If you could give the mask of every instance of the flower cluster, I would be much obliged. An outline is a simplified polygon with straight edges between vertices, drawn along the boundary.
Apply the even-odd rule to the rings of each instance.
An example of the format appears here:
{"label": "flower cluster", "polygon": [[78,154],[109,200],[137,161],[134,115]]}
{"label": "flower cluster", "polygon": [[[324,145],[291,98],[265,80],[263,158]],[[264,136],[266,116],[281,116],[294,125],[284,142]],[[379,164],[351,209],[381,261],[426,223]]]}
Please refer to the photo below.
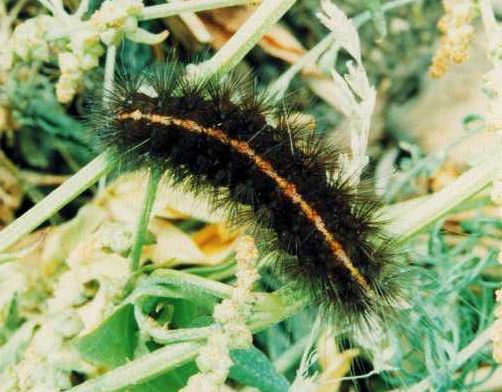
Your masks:
{"label": "flower cluster", "polygon": [[137,16],[140,14],[144,7],[142,0],[121,0],[115,1],[107,0],[102,4],[101,8],[92,15],[90,22],[95,31],[99,32],[100,39],[107,45],[117,45],[121,41],[124,34],[130,34],[136,32],[138,28],[138,23]]}
{"label": "flower cluster", "polygon": [[81,88],[84,74],[99,65],[99,59],[105,52],[105,46],[114,46],[119,44],[124,37],[136,41],[149,44],[155,44],[164,40],[168,36],[166,31],[156,34],[151,34],[138,27],[138,19],[144,7],[143,0],[106,0],[89,20],[82,20],[77,14],[71,15],[62,10],[51,15],[41,15],[27,20],[17,26],[5,48],[0,52],[0,70],[8,70],[17,62],[57,62],[61,72],[60,78],[56,86],[56,94],[60,102],[67,103],[71,101],[75,95]]}
{"label": "flower cluster", "polygon": [[52,315],[44,321],[34,335],[32,340],[24,353],[21,361],[14,365],[10,365],[1,376],[0,382],[5,391],[19,391],[50,392],[70,389],[72,385],[69,374],[72,369],[86,373],[93,372],[93,367],[84,363],[81,359],[76,349],[71,345],[70,340],[78,334],[82,327],[79,317],[73,312]]}
{"label": "flower cluster", "polygon": [[9,46],[11,50],[11,61],[3,60],[7,66],[11,66],[20,61],[26,63],[35,62],[48,62],[57,60],[61,73],[60,78],[56,86],[56,93],[59,101],[65,103],[71,101],[80,87],[84,72],[98,66],[100,56],[104,53],[104,49],[99,40],[98,34],[87,28],[87,23],[68,15],[62,21],[60,17],[46,15],[42,15],[27,20],[16,27],[11,37]]}
{"label": "flower cluster", "polygon": [[191,377],[181,392],[197,392],[201,391],[216,392],[224,392],[230,389],[224,384],[232,363],[229,353],[229,349],[242,349],[249,348],[252,343],[252,334],[245,322],[249,318],[255,298],[252,292],[253,285],[259,277],[257,266],[258,252],[253,239],[249,236],[244,236],[240,240],[236,250],[236,257],[238,269],[236,274],[237,282],[231,298],[224,300],[214,308],[213,317],[221,328],[209,337],[206,346],[202,348],[196,360],[200,373]]}
{"label": "flower cluster", "polygon": [[67,103],[71,101],[80,88],[83,77],[85,72],[99,65],[99,57],[105,52],[99,41],[97,34],[87,30],[83,30],[78,34],[72,36],[69,44],[67,50],[58,54],[58,64],[61,72],[60,77],[56,85],[56,94],[59,101],[63,103]]}
{"label": "flower cluster", "polygon": [[11,43],[12,55],[26,62],[35,61],[49,61],[50,50],[48,42],[45,38],[45,34],[48,27],[53,22],[52,17],[45,15],[39,15],[17,26],[14,31],[11,38]]}
{"label": "flower cluster", "polygon": [[429,74],[434,78],[439,78],[447,71],[452,63],[461,63],[465,61],[468,56],[467,52],[474,35],[474,29],[471,23],[474,16],[475,9],[473,0],[443,0],[443,4],[445,13],[438,22],[438,28],[442,34],[442,36],[439,47],[434,56],[431,67],[429,69]]}
{"label": "flower cluster", "polygon": [[[113,252],[125,252],[131,244],[132,240],[129,232],[115,224],[105,222],[95,231],[89,234],[73,248],[65,259],[65,263],[68,269],[59,275],[52,289],[52,295],[48,300],[42,316],[38,318],[30,330],[33,336],[18,363],[12,363],[0,377],[0,386],[8,385],[10,388],[0,390],[47,392],[66,390],[72,387],[71,378],[72,370],[90,375],[95,373],[95,368],[83,360],[73,344],[75,338],[92,330],[113,312],[129,276],[127,259]],[[11,292],[7,291],[4,302],[8,300],[8,295],[12,296],[12,292],[22,293],[21,286],[23,276],[19,275],[19,284],[13,285],[12,278],[8,280],[12,287]],[[13,267],[20,264],[6,263],[0,271],[19,274]],[[47,238],[44,250],[49,251],[51,238]],[[3,304],[0,295],[0,311]],[[0,278],[0,289],[4,285]]]}

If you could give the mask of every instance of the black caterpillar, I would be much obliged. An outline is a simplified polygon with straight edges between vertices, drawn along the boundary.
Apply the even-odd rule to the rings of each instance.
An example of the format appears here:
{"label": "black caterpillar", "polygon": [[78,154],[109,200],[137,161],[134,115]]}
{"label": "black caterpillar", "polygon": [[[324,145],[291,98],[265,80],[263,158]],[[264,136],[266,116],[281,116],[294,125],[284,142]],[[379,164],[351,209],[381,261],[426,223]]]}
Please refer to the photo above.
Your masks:
{"label": "black caterpillar", "polygon": [[[186,185],[193,191],[211,196],[215,206],[225,204],[234,223],[244,225],[250,217],[268,248],[283,255],[275,262],[281,272],[333,316],[351,322],[371,319],[375,315],[387,318],[400,292],[398,282],[399,272],[392,247],[375,215],[381,203],[363,189],[353,189],[348,183],[334,180],[338,162],[336,150],[292,116],[284,104],[274,104],[250,82],[232,75],[213,77],[195,81],[186,77],[184,67],[173,61],[165,65],[145,70],[138,75],[118,78],[116,85],[108,94],[109,103],[94,112],[96,140],[102,150],[106,150],[122,172],[149,168],[169,173],[174,182]],[[144,86],[155,92],[147,94],[141,91]]]}

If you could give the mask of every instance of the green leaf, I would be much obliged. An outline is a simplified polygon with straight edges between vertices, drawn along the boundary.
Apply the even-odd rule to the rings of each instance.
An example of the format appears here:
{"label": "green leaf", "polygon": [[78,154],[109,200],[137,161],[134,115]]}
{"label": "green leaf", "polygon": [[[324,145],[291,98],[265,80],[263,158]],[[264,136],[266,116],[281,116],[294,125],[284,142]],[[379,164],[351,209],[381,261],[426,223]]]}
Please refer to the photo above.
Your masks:
{"label": "green leaf", "polygon": [[213,266],[193,267],[185,269],[184,272],[187,272],[193,274],[210,279],[217,280],[222,280],[222,278],[228,278],[226,277],[231,276],[235,273],[236,265],[235,259],[232,255],[227,261]]}
{"label": "green leaf", "polygon": [[22,323],[22,319],[19,313],[18,293],[14,293],[14,294],[7,309],[7,314],[4,323],[4,327],[5,327],[13,331],[17,329]]}
{"label": "green leaf", "polygon": [[214,301],[209,303],[201,301],[197,303],[190,300],[174,299],[170,301],[174,304],[173,322],[178,328],[192,327],[196,325],[200,327],[200,319],[207,320],[212,313],[212,310],[214,305]]}
{"label": "green leaf", "polygon": [[129,360],[133,360],[134,351],[137,344],[137,325],[134,316],[133,309],[133,305],[129,304],[118,308],[114,313],[92,332],[78,339],[75,343],[76,347],[84,359],[94,364],[109,367],[115,367],[125,363]]}
{"label": "green leaf", "polygon": [[278,373],[268,358],[259,350],[254,347],[246,350],[232,350],[230,354],[234,364],[230,370],[229,377],[237,382],[260,389],[263,392],[287,392],[289,389],[289,384],[285,377]]}
{"label": "green leaf", "polygon": [[156,392],[160,391],[165,392],[176,392],[185,386],[189,377],[199,371],[193,362],[192,362],[175,369],[174,371],[168,372],[142,384],[136,385],[130,388],[126,389],[129,392]]}

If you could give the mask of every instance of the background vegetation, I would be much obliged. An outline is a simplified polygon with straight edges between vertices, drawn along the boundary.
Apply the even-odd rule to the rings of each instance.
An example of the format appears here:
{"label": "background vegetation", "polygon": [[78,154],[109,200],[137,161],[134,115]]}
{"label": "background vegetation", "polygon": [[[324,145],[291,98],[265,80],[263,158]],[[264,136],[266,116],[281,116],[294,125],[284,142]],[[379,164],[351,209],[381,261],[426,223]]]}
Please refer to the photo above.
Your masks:
{"label": "background vegetation", "polygon": [[[0,391],[246,391],[279,392],[283,391],[392,390],[501,390],[502,334],[501,280],[502,194],[501,144],[502,112],[502,33],[497,19],[502,3],[488,0],[328,0],[195,0],[164,2],[133,0],[4,0],[0,5],[0,223],[5,229],[0,234]],[[389,231],[406,252],[406,261],[417,271],[408,278],[413,302],[401,304],[406,324],[383,326],[369,336],[324,325],[302,297],[269,270],[251,238],[225,225],[224,214],[161,182],[157,192],[145,173],[113,179],[105,154],[98,155],[89,139],[92,126],[84,120],[92,97],[106,101],[106,90],[113,85],[116,68],[139,69],[174,54],[187,64],[204,58],[188,70],[205,75],[234,68],[255,75],[259,83],[279,100],[285,96],[325,139],[344,145],[340,175],[355,173],[350,180],[369,179],[377,194],[385,200]],[[129,261],[137,249],[141,267]],[[151,212],[138,201],[152,201]]]}

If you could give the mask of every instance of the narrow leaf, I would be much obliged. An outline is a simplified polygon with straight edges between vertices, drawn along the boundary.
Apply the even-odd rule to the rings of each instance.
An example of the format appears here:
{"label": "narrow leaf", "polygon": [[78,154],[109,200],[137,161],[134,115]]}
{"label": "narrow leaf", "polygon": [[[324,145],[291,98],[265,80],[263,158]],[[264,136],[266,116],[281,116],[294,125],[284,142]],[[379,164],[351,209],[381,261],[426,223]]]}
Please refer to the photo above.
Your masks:
{"label": "narrow leaf", "polygon": [[231,358],[234,364],[230,370],[230,378],[240,383],[257,388],[263,392],[287,392],[289,389],[289,384],[285,377],[278,373],[268,358],[258,349],[253,347],[246,350],[235,350],[231,351]]}

